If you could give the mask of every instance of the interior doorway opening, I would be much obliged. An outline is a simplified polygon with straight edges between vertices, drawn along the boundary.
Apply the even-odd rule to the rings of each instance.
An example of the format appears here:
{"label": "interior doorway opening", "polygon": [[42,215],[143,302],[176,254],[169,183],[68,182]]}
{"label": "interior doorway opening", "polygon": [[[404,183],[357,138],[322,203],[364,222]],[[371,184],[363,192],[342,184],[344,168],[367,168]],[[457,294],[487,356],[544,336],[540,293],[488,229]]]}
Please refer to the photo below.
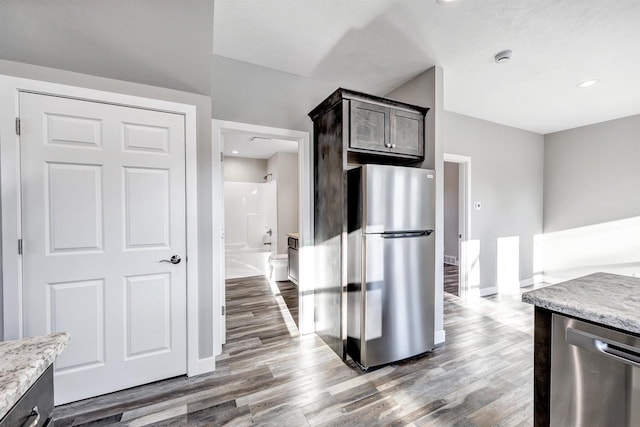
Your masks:
{"label": "interior doorway opening", "polygon": [[443,176],[444,195],[443,199],[444,215],[444,291],[455,296],[459,296],[459,274],[460,246],[459,241],[461,237],[459,226],[459,164],[454,162],[448,162],[444,161]]}
{"label": "interior doorway opening", "polygon": [[444,290],[448,293],[463,298],[467,297],[469,293],[469,282],[470,260],[467,253],[467,247],[470,240],[470,228],[471,157],[445,153],[443,157],[444,163],[443,177],[444,195]]}
{"label": "interior doorway opening", "polygon": [[[219,298],[222,308],[218,353],[226,340],[226,320],[224,312],[227,286],[236,286],[243,281],[259,278],[268,280],[274,293],[282,296],[301,333],[309,333],[309,314],[313,317],[313,306],[309,305],[308,279],[313,273],[308,271],[311,257],[305,247],[312,247],[306,242],[311,236],[311,206],[309,134],[304,132],[239,123],[213,120],[214,195],[213,199],[214,219],[214,259],[218,260],[216,277],[219,288]],[[295,238],[295,265],[301,271],[291,274],[291,237]]]}

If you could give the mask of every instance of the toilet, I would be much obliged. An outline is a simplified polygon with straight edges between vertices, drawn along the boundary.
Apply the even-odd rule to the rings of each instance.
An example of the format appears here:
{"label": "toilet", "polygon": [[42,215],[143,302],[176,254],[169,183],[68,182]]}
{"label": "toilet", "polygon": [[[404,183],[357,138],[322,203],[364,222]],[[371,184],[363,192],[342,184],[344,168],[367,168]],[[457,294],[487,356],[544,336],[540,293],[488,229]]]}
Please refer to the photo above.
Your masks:
{"label": "toilet", "polygon": [[276,255],[272,255],[269,257],[270,273],[269,279],[272,281],[288,281],[288,254],[278,254]]}

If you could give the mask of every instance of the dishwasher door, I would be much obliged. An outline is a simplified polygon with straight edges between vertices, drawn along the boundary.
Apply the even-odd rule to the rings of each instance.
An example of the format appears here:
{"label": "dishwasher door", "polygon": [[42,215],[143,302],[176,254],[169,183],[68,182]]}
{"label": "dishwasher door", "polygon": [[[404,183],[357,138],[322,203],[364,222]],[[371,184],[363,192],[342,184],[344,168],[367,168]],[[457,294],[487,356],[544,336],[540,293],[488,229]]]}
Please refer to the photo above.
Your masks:
{"label": "dishwasher door", "polygon": [[640,426],[640,337],[631,335],[577,320],[554,314],[552,318],[551,377],[551,426],[605,426],[609,427],[624,426]]}

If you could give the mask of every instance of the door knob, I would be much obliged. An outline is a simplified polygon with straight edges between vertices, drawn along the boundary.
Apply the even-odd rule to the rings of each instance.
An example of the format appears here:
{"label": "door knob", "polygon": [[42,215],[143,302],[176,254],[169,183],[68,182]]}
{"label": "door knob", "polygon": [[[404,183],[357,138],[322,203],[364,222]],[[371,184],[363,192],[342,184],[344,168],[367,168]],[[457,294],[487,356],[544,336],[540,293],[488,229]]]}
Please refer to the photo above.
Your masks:
{"label": "door knob", "polygon": [[169,259],[163,259],[158,262],[168,262],[173,264],[177,264],[181,262],[181,257],[178,255],[174,255]]}

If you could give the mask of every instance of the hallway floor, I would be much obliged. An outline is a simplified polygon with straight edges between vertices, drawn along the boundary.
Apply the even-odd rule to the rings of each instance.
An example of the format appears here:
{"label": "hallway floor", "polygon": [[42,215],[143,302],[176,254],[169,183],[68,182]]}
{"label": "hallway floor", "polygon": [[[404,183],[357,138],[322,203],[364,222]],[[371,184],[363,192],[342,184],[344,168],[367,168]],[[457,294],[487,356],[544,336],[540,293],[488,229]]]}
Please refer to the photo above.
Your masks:
{"label": "hallway floor", "polygon": [[455,265],[444,264],[443,275],[444,287],[444,291],[455,296],[459,296],[459,267]]}
{"label": "hallway floor", "polygon": [[364,373],[351,362],[344,363],[315,334],[300,336],[279,289],[261,277],[232,280],[227,289],[227,343],[217,360],[215,372],[191,378],[179,377],[58,407],[54,411],[56,426],[87,425],[149,426],[270,425],[304,426],[310,425],[381,426],[393,425],[436,426],[450,425],[469,426],[532,426],[533,307],[520,302],[518,296],[463,300],[445,293],[445,317],[446,343],[426,356]]}

